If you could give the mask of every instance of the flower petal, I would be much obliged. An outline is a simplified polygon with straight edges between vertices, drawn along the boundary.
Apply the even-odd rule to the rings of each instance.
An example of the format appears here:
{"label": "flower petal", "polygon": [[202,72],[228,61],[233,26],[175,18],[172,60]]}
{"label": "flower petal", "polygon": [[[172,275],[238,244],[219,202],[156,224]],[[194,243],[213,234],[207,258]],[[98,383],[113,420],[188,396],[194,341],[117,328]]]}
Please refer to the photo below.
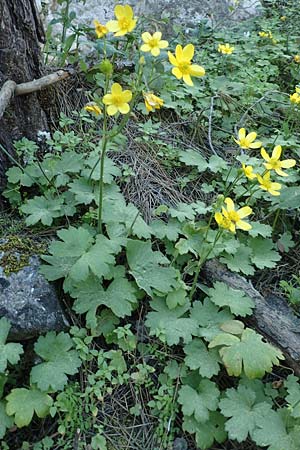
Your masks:
{"label": "flower petal", "polygon": [[178,79],[181,79],[182,77],[182,73],[178,67],[174,67],[172,70],[172,74]]}
{"label": "flower petal", "polygon": [[118,22],[119,21],[114,20],[110,20],[112,21],[108,21],[106,24],[107,29],[111,32],[117,32],[120,28]]}
{"label": "flower petal", "polygon": [[146,32],[142,33],[142,40],[146,43],[148,43],[152,38],[150,33],[149,32]]}
{"label": "flower petal", "polygon": [[125,10],[123,5],[116,5],[114,9],[115,16],[118,20],[119,19],[123,18],[125,14]]}
{"label": "flower petal", "polygon": [[179,43],[176,47],[175,52],[176,59],[179,61],[182,61],[183,57],[183,52],[182,47]]}
{"label": "flower petal", "polygon": [[279,160],[282,152],[282,148],[281,145],[277,145],[273,150],[272,155],[272,159]]}
{"label": "flower petal", "polygon": [[216,212],[214,216],[215,219],[218,225],[221,225],[223,220],[223,217],[221,213],[220,212]]}
{"label": "flower petal", "polygon": [[193,58],[194,54],[194,45],[192,44],[187,44],[183,49],[183,57],[186,59],[191,60]]}
{"label": "flower petal", "polygon": [[235,210],[234,205],[234,203],[232,199],[228,197],[224,199],[224,201],[227,207],[227,211],[230,212]]}
{"label": "flower petal", "polygon": [[128,104],[129,103],[124,103],[118,107],[119,112],[123,114],[127,114],[130,110],[130,108]]}
{"label": "flower petal", "polygon": [[205,70],[202,66],[194,64],[193,63],[190,67],[190,74],[193,76],[204,76],[205,74]]}
{"label": "flower petal", "polygon": [[168,55],[170,63],[174,66],[177,67],[178,65],[178,63],[174,55],[169,51],[168,50]]}
{"label": "flower petal", "polygon": [[168,41],[164,40],[160,40],[162,41],[159,41],[159,48],[162,49],[167,48],[169,44]]}
{"label": "flower petal", "polygon": [[239,217],[241,218],[239,219],[242,219],[246,217],[252,213],[252,208],[248,206],[247,206],[240,208],[237,212]]}
{"label": "flower petal", "polygon": [[143,44],[140,48],[140,50],[144,52],[148,52],[151,51],[151,47],[146,43],[147,44]]}
{"label": "flower petal", "polygon": [[127,31],[130,32],[135,28],[137,21],[137,19],[132,19],[128,27]]}
{"label": "flower petal", "polygon": [[162,34],[160,31],[158,31],[153,34],[153,39],[155,39],[159,41],[161,40]]}
{"label": "flower petal", "polygon": [[255,132],[250,132],[246,137],[246,138],[247,143],[251,144],[254,140],[255,142],[256,136],[257,138],[257,133]]}
{"label": "flower petal", "polygon": [[133,18],[133,10],[130,5],[126,5],[122,8],[124,8],[123,16],[130,20]]}
{"label": "flower petal", "polygon": [[276,168],[275,171],[279,176],[283,176],[284,177],[288,176],[288,174],[284,172],[279,168]]}
{"label": "flower petal", "polygon": [[284,168],[290,168],[295,166],[296,165],[296,161],[293,159],[289,159],[281,161],[281,167]]}
{"label": "flower petal", "polygon": [[107,107],[107,111],[108,115],[113,116],[111,115],[115,115],[118,111],[118,108],[114,105],[110,105]]}
{"label": "flower petal", "polygon": [[112,94],[106,94],[103,98],[103,100],[102,100],[105,105],[109,105],[112,104],[113,100],[112,99]]}
{"label": "flower petal", "polygon": [[246,135],[246,131],[245,128],[241,128],[238,133],[238,136],[239,140],[240,140],[244,139]]}
{"label": "flower petal", "polygon": [[264,160],[268,162],[270,161],[270,157],[266,151],[265,148],[262,147],[261,150],[261,155]]}
{"label": "flower petal", "polygon": [[254,142],[249,144],[249,148],[253,149],[257,149],[261,147],[262,146],[262,142],[258,141]]}
{"label": "flower petal", "polygon": [[132,97],[132,92],[129,90],[124,90],[122,93],[122,101],[123,99],[124,103],[126,103],[130,101],[131,101]]}
{"label": "flower petal", "polygon": [[112,95],[120,95],[122,92],[122,88],[120,84],[118,83],[113,83],[113,84],[111,88]]}
{"label": "flower petal", "polygon": [[187,85],[191,86],[195,85],[194,84],[189,74],[183,74],[183,80]]}
{"label": "flower petal", "polygon": [[236,224],[237,228],[241,229],[245,231],[247,231],[251,229],[253,227],[250,224],[244,221],[240,220],[241,221],[237,221]]}
{"label": "flower petal", "polygon": [[154,47],[153,49],[152,47],[151,53],[154,57],[158,56],[160,54],[160,50],[159,47]]}

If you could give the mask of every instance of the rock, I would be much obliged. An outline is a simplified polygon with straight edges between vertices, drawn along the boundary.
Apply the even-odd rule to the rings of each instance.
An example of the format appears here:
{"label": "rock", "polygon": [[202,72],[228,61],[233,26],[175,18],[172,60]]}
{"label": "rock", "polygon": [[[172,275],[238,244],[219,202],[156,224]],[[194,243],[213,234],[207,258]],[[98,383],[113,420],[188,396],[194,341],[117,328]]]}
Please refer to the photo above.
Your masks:
{"label": "rock", "polygon": [[[183,25],[186,29],[186,33],[190,29],[197,27],[201,19],[208,18],[215,23],[225,19],[225,25],[228,26],[228,19],[237,20],[251,16],[256,15],[261,4],[260,0],[240,0],[239,5],[233,15],[231,8],[237,3],[233,0],[183,0],[179,3],[178,0],[121,0],[117,2],[113,2],[110,0],[88,0],[85,2],[75,2],[71,4],[71,10],[75,12],[77,17],[75,22],[93,25],[92,21],[97,18],[102,24],[114,18],[113,11],[115,4],[130,4],[133,8],[136,16],[141,17],[145,16],[150,18],[153,17],[161,21],[161,19],[168,18],[171,24]],[[59,6],[56,0],[47,0],[49,7],[50,13],[47,21],[53,19],[53,15]],[[169,25],[167,31],[173,28]]]}
{"label": "rock", "polygon": [[50,331],[62,331],[69,325],[57,297],[54,287],[48,283],[44,277],[39,272],[40,261],[36,255],[29,258],[29,265],[16,272],[6,276],[3,269],[0,265],[0,317],[4,316],[10,321],[12,326],[9,337],[14,340],[23,340],[31,338]]}
{"label": "rock", "polygon": [[187,442],[184,438],[180,437],[179,437],[175,439],[173,445],[173,450],[188,450],[188,446]]}

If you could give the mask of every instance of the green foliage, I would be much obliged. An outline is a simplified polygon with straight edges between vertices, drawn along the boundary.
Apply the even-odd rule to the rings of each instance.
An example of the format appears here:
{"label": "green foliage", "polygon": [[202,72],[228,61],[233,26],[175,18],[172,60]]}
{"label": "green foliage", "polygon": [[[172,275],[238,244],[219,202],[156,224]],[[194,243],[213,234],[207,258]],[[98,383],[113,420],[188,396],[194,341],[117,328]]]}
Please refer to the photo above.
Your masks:
{"label": "green foliage", "polygon": [[12,390],[8,396],[6,397],[7,401],[6,411],[9,416],[14,416],[14,420],[15,424],[19,427],[23,427],[28,425],[31,421],[35,412],[38,417],[43,418],[48,415],[50,408],[52,404],[52,398],[46,393],[34,388],[30,389],[20,388],[12,389]]}
{"label": "green foliage", "polygon": [[11,327],[9,322],[4,316],[0,320],[0,372],[5,373],[8,363],[12,364],[16,364],[20,359],[20,355],[23,353],[23,349],[21,345],[16,343],[6,343],[9,331]]}

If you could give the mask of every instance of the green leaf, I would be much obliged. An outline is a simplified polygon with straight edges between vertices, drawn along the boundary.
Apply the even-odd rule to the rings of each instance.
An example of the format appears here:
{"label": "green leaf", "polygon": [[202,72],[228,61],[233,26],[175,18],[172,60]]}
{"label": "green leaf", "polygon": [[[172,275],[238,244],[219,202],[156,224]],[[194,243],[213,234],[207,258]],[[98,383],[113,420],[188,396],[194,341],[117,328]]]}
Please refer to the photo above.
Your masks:
{"label": "green leaf", "polygon": [[288,251],[296,245],[292,238],[292,233],[288,232],[284,232],[280,237],[280,238],[277,243],[277,246],[280,251],[283,252],[287,253]]}
{"label": "green leaf", "polygon": [[[96,150],[91,153],[86,162],[87,169],[82,170],[81,174],[88,179],[91,179],[95,181],[100,181],[100,163],[99,152],[100,151]],[[116,165],[110,158],[106,156],[104,160],[104,177],[103,179],[105,184],[111,184],[116,176],[121,176],[121,170]],[[92,171],[92,176],[91,174]]]}
{"label": "green leaf", "polygon": [[272,410],[266,415],[261,415],[256,422],[256,428],[252,434],[252,438],[256,444],[263,447],[268,446],[268,450],[299,450],[300,434],[300,426],[298,425],[291,427],[291,419],[285,409],[276,411]]}
{"label": "green leaf", "polygon": [[79,204],[89,205],[91,203],[97,200],[98,200],[97,191],[96,193],[97,190],[93,184],[93,182],[83,177],[79,177],[68,184],[69,188],[69,191],[73,193],[75,197],[76,202]]}
{"label": "green leaf", "polygon": [[256,393],[252,390],[244,386],[240,386],[236,389],[232,388],[226,390],[226,397],[220,401],[219,406],[223,415],[226,417],[230,418],[225,425],[225,429],[227,430],[229,438],[241,442],[245,441],[249,435],[251,436],[256,427],[256,424],[259,420],[262,414],[267,415],[272,411],[271,404],[264,402],[257,402]]}
{"label": "green leaf", "polygon": [[199,152],[193,150],[187,149],[189,150],[181,151],[179,153],[179,160],[188,166],[192,166],[197,167],[198,171],[199,172],[203,172],[207,169],[208,165],[208,164],[205,159]]}
{"label": "green leaf", "polygon": [[297,209],[299,208],[300,200],[300,187],[298,186],[283,186],[283,188],[281,191],[280,196],[276,197],[276,199],[272,199],[277,208],[285,210],[286,209]]}
{"label": "green leaf", "polygon": [[250,257],[252,257],[252,250],[245,245],[241,244],[234,255],[229,255],[225,254],[220,260],[221,262],[226,264],[229,269],[235,272],[241,272],[247,275],[254,275],[254,268],[252,267]]}
{"label": "green leaf", "polygon": [[211,301],[216,305],[220,307],[228,306],[233,315],[245,317],[252,314],[252,311],[255,306],[254,301],[249,297],[241,290],[237,290],[227,286],[225,283],[216,281],[213,286],[215,287],[209,289],[208,293]]}
{"label": "green leaf", "polygon": [[170,267],[170,261],[159,251],[153,251],[151,247],[151,242],[145,242],[134,240],[128,240],[127,247],[127,259],[130,269],[130,273],[132,274],[140,288],[145,290],[148,295],[152,297],[157,292],[160,294],[167,294],[178,287],[178,272],[172,267]]}
{"label": "green leaf", "polygon": [[4,316],[0,320],[0,372],[5,373],[8,363],[12,364],[16,364],[19,360],[20,356],[23,352],[23,346],[17,343],[6,343],[9,331],[11,327],[10,323]]}
{"label": "green leaf", "polygon": [[182,406],[182,411],[185,416],[194,416],[197,422],[206,422],[209,418],[209,411],[215,411],[218,406],[219,395],[219,391],[215,383],[209,380],[203,379],[199,384],[197,391],[188,385],[182,385],[179,390],[178,401]]}
{"label": "green leaf", "polygon": [[201,423],[195,420],[194,416],[185,416],[184,419],[182,429],[190,433],[195,433],[196,441],[197,445],[203,450],[210,449],[215,441],[216,441],[220,444],[224,442],[227,438],[227,434],[224,427],[225,422],[225,418],[217,411],[209,412],[209,418],[207,422]]}
{"label": "green leaf", "polygon": [[256,265],[260,270],[266,267],[271,268],[276,267],[276,264],[281,258],[280,254],[274,249],[275,246],[272,240],[261,237],[253,238],[248,239],[248,243],[249,247],[252,251],[252,255],[250,256],[252,263]]}
{"label": "green leaf", "polygon": [[181,338],[186,343],[190,342],[192,338],[192,335],[197,335],[198,327],[196,321],[184,316],[189,309],[190,305],[187,303],[183,306],[174,308],[171,311],[167,306],[164,299],[160,298],[156,298],[149,304],[154,311],[150,311],[147,315],[145,325],[150,328],[150,335],[155,335],[159,337],[169,345],[174,345],[178,344]]}
{"label": "green leaf", "polygon": [[178,203],[176,207],[176,208],[171,207],[170,209],[169,207],[169,213],[171,217],[176,218],[177,218],[179,222],[183,222],[187,219],[189,220],[193,220],[195,216],[196,215],[193,207],[192,204],[180,203]]}
{"label": "green leaf", "polygon": [[272,233],[272,228],[270,225],[262,224],[258,222],[250,222],[252,227],[249,231],[249,235],[253,237],[261,236],[267,238],[267,237],[271,237]]}
{"label": "green leaf", "polygon": [[213,348],[217,346],[222,346],[219,352],[227,371],[229,375],[236,376],[240,376],[243,370],[248,378],[262,378],[266,372],[271,372],[273,365],[278,365],[280,360],[284,359],[282,352],[271,345],[262,341],[262,336],[261,336],[251,329],[247,328],[243,332],[240,337],[235,336],[225,333],[223,333],[215,337],[209,344],[209,348]]}
{"label": "green leaf", "polygon": [[57,334],[54,332],[49,332],[44,336],[40,336],[34,346],[36,354],[46,361],[33,367],[31,371],[31,382],[36,384],[40,390],[45,391],[51,389],[55,391],[63,390],[68,380],[67,375],[73,375],[78,372],[81,362],[79,357],[77,351],[73,349],[73,342],[69,335],[63,332]]}
{"label": "green leaf", "polygon": [[185,304],[187,300],[187,295],[186,290],[182,287],[177,290],[171,292],[167,295],[166,299],[166,303],[169,308],[169,309],[173,309],[177,307],[177,306],[181,306]]}
{"label": "green leaf", "polygon": [[120,243],[118,239],[112,241],[102,235],[98,235],[95,240],[88,230],[82,227],[76,228],[71,226],[67,229],[59,230],[57,234],[61,241],[55,241],[49,247],[49,252],[52,256],[43,256],[43,259],[49,263],[49,266],[43,265],[41,271],[49,281],[69,277],[75,281],[85,281],[91,273],[101,278],[109,275],[111,268],[115,263],[115,259],[114,255],[120,251]]}
{"label": "green leaf", "polygon": [[40,221],[44,225],[52,226],[53,219],[62,216],[61,205],[62,207],[63,200],[60,198],[51,197],[50,193],[46,196],[36,196],[32,199],[28,200],[25,204],[20,207],[20,210],[28,216],[26,219],[26,223],[28,226],[36,224]]}
{"label": "green leaf", "polygon": [[214,375],[217,375],[220,367],[219,364],[220,359],[218,353],[215,349],[209,351],[201,339],[193,339],[191,342],[184,346],[184,351],[186,355],[185,360],[185,364],[192,370],[198,370],[200,375],[204,377],[210,378]]}
{"label": "green leaf", "polygon": [[6,402],[2,401],[0,401],[0,438],[1,440],[4,436],[6,432],[6,430],[13,426],[14,421],[13,420],[10,416],[7,415],[6,410]]}
{"label": "green leaf", "polygon": [[228,168],[226,161],[222,158],[216,155],[212,155],[209,159],[208,167],[211,172],[215,173],[222,172]]}
{"label": "green leaf", "polygon": [[7,402],[6,411],[9,416],[14,415],[14,421],[16,425],[20,428],[29,425],[33,417],[35,412],[39,418],[43,418],[47,416],[52,405],[53,401],[51,397],[45,393],[38,390],[34,388],[29,389],[21,388],[17,388],[11,390],[10,394],[6,398]]}
{"label": "green leaf", "polygon": [[286,401],[289,405],[288,407],[290,411],[292,417],[296,418],[300,418],[300,391],[299,378],[298,378],[293,375],[289,375],[287,379],[284,384],[284,385],[287,390],[288,394],[286,397]]}
{"label": "green leaf", "polygon": [[219,310],[207,297],[203,303],[199,301],[194,302],[192,307],[190,316],[199,326],[197,335],[204,338],[207,341],[211,341],[214,337],[220,333],[220,325],[229,320],[232,320],[233,318],[232,314],[227,310]]}
{"label": "green leaf", "polygon": [[97,328],[97,311],[99,306],[103,305],[107,307],[118,317],[124,317],[130,315],[137,303],[136,290],[132,283],[125,278],[124,269],[109,285],[105,291],[100,280],[96,276],[91,276],[86,280],[78,284],[71,292],[72,297],[76,298],[73,308],[79,314],[87,313],[86,318],[87,326],[92,329]]}
{"label": "green leaf", "polygon": [[162,220],[155,220],[151,222],[150,226],[152,231],[157,238],[161,239],[165,239],[165,238],[171,241],[176,241],[178,238],[179,234],[181,230],[181,227],[177,220],[173,219],[170,219],[167,223]]}

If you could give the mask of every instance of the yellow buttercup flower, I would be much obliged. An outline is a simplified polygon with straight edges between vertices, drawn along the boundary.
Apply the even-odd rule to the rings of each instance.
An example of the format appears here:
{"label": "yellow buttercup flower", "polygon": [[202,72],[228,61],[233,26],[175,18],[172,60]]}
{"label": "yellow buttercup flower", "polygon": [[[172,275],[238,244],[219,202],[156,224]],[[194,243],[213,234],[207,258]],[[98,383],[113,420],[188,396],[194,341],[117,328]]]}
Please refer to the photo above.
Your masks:
{"label": "yellow buttercup flower", "polygon": [[297,53],[294,57],[294,61],[297,63],[300,63],[300,55],[298,54]]}
{"label": "yellow buttercup flower", "polygon": [[281,22],[282,21],[286,21],[287,17],[287,16],[284,15],[280,17]]}
{"label": "yellow buttercup flower", "polygon": [[274,196],[279,196],[281,192],[277,192],[281,189],[281,184],[276,182],[272,182],[270,179],[270,171],[269,171],[263,176],[257,175],[257,179],[258,179],[260,185],[259,187],[264,190],[265,190]]}
{"label": "yellow buttercup flower", "polygon": [[300,94],[296,92],[290,95],[290,99],[291,103],[298,104],[300,104]]}
{"label": "yellow buttercup flower", "polygon": [[132,98],[132,92],[129,90],[123,90],[119,83],[114,83],[111,89],[111,93],[106,94],[103,98],[103,102],[107,107],[107,112],[110,116],[115,115],[118,111],[122,114],[127,114],[130,110],[128,102],[130,102]]}
{"label": "yellow buttercup flower", "polygon": [[243,219],[252,213],[252,209],[248,206],[243,207],[235,211],[235,205],[231,198],[227,197],[224,201],[227,207],[228,208],[222,207],[222,212],[216,212],[214,217],[218,225],[222,228],[227,229],[233,233],[235,233],[237,228],[246,231],[250,230],[252,227],[250,224],[242,220]]}
{"label": "yellow buttercup flower", "polygon": [[256,178],[256,174],[253,171],[253,167],[249,165],[249,166],[244,165],[246,164],[242,164],[242,169],[244,173],[244,174],[248,179],[252,180]]}
{"label": "yellow buttercup flower", "polygon": [[241,128],[238,133],[238,140],[234,138],[234,141],[243,149],[256,149],[261,147],[262,143],[259,141],[255,141],[257,134],[256,132],[250,132],[250,133],[246,135],[246,131],[245,128]]}
{"label": "yellow buttercup flower", "polygon": [[134,29],[136,25],[137,19],[134,18],[134,14],[132,8],[128,5],[116,5],[114,9],[115,16],[117,20],[112,20],[107,22],[106,26],[109,31],[115,33],[114,36],[123,36],[130,32]]}
{"label": "yellow buttercup flower", "polygon": [[90,102],[83,108],[87,111],[91,113],[93,113],[97,116],[101,114],[102,114],[102,110],[100,108],[95,102]]}
{"label": "yellow buttercup flower", "polygon": [[141,47],[141,51],[146,52],[151,52],[152,56],[156,57],[160,54],[160,50],[163,49],[167,48],[169,44],[168,41],[164,40],[161,39],[162,35],[162,33],[158,31],[152,35],[148,32],[144,32],[142,35],[142,39],[144,43]]}
{"label": "yellow buttercup flower", "polygon": [[205,70],[201,65],[192,64],[192,60],[194,55],[194,46],[191,44],[187,44],[183,49],[181,45],[176,45],[175,56],[170,52],[168,52],[169,60],[172,65],[175,66],[172,70],[173,75],[178,79],[182,78],[185,83],[190,86],[193,86],[193,82],[191,76],[199,77],[205,75]]}
{"label": "yellow buttercup flower", "polygon": [[265,31],[261,31],[258,33],[260,37],[264,38],[268,38],[272,39],[273,37],[272,33],[270,31],[264,32]]}
{"label": "yellow buttercup flower", "polygon": [[148,93],[143,92],[143,95],[145,103],[146,108],[149,112],[153,112],[156,109],[160,109],[163,104],[164,103],[162,99],[153,94],[153,92],[146,92]]}
{"label": "yellow buttercup flower", "polygon": [[222,53],[223,54],[229,55],[233,53],[235,47],[233,46],[229,46],[231,45],[227,43],[225,44],[219,44],[218,48],[218,52]]}
{"label": "yellow buttercup flower", "polygon": [[93,22],[95,27],[95,33],[96,31],[97,38],[101,38],[107,34],[109,30],[108,29],[106,26],[101,24],[98,20],[94,20]]}
{"label": "yellow buttercup flower", "polygon": [[296,161],[293,159],[289,159],[280,161],[280,157],[282,152],[282,147],[278,144],[273,150],[271,157],[268,154],[264,148],[261,149],[261,155],[265,161],[268,161],[263,165],[265,166],[267,170],[275,170],[276,173],[280,176],[289,176],[284,172],[282,170],[283,167],[285,169],[293,167],[296,165]]}

